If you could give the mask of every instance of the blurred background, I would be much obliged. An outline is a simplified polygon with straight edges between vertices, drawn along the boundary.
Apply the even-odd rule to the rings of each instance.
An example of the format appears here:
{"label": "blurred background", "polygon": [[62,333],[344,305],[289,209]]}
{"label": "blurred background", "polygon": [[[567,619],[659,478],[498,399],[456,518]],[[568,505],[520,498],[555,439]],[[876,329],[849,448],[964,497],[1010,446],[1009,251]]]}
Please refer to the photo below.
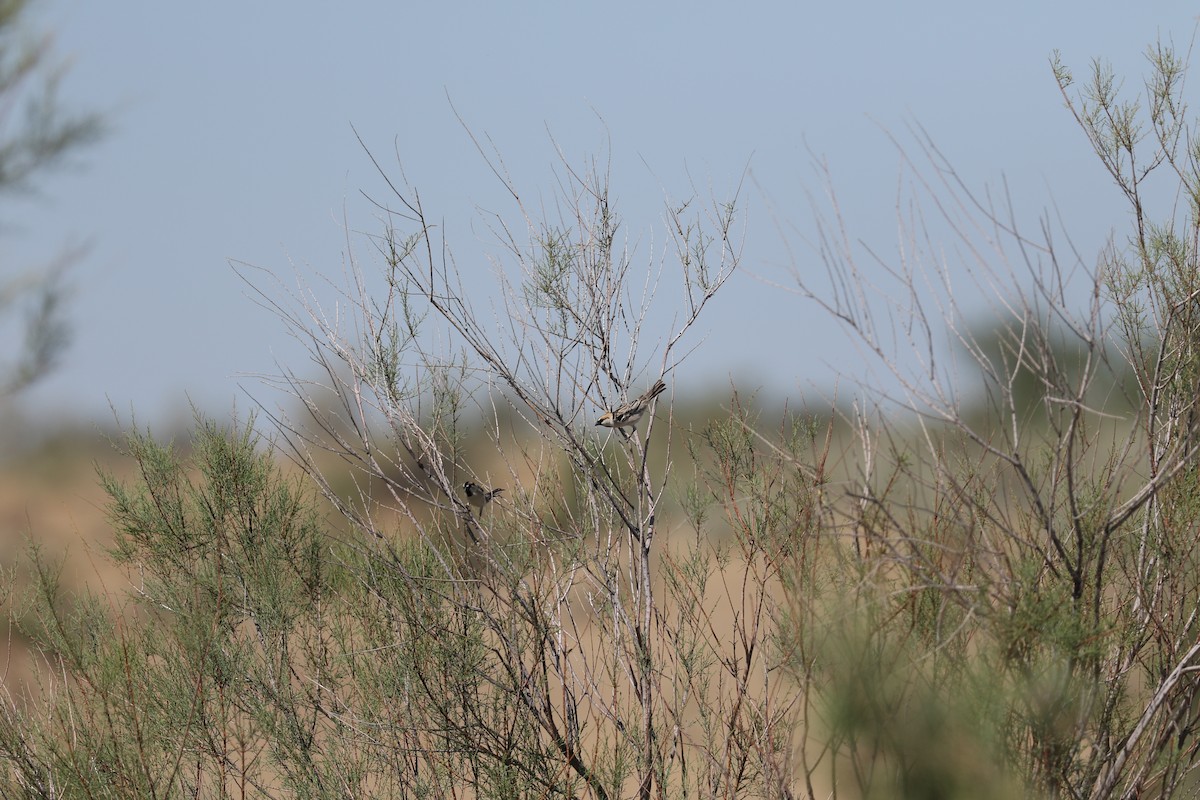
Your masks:
{"label": "blurred background", "polygon": [[790,271],[821,269],[804,239],[811,230],[814,156],[829,161],[844,215],[859,239],[894,248],[898,155],[885,134],[915,121],[925,128],[973,187],[1006,183],[1030,219],[1054,202],[1082,253],[1095,253],[1118,220],[1110,184],[1063,105],[1047,61],[1055,48],[1081,74],[1094,56],[1111,60],[1117,75],[1143,75],[1145,48],[1162,37],[1186,52],[1195,30],[1195,6],[1181,1],[1096,10],[1092,4],[1020,2],[980,9],[956,3],[870,4],[749,3],[733,14],[725,3],[611,4],[602,11],[545,3],[514,10],[481,3],[466,7],[365,2],[337,8],[314,4],[107,4],[36,0],[23,21],[31,36],[51,34],[52,58],[65,67],[58,103],[66,113],[99,113],[107,133],[21,195],[4,197],[6,271],[48,262],[73,245],[87,248],[67,276],[72,344],[55,370],[17,401],[32,426],[111,419],[110,407],[151,424],[189,418],[188,402],[217,413],[232,407],[250,375],[293,361],[298,351],[273,315],[254,304],[228,262],[238,259],[287,277],[293,268],[337,278],[351,246],[371,257],[355,231],[378,232],[377,214],[360,193],[382,194],[383,185],[354,131],[393,174],[402,169],[454,246],[459,263],[488,280],[488,254],[498,250],[478,223],[479,211],[506,210],[510,204],[457,117],[495,145],[510,173],[529,195],[551,200],[557,142],[569,159],[610,158],[613,188],[627,235],[645,249],[660,246],[663,199],[730,195],[749,169],[740,197],[746,224],[745,270],[725,289],[707,322],[713,332],[684,380],[695,387],[724,383],[729,375],[778,393],[803,392],[846,362],[826,319],[757,278],[791,285]]}

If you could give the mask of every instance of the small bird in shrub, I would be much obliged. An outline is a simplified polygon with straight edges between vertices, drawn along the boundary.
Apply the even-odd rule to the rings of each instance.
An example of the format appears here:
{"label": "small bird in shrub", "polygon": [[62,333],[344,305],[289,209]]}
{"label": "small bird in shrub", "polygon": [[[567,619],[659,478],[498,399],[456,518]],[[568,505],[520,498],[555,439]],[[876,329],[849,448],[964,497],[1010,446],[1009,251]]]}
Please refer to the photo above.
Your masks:
{"label": "small bird in shrub", "polygon": [[498,489],[490,490],[478,484],[468,480],[464,485],[463,489],[469,504],[476,507],[481,513],[485,506],[502,493],[504,489]]}
{"label": "small bird in shrub", "polygon": [[620,429],[634,426],[642,418],[654,399],[666,389],[665,383],[660,379],[646,392],[636,399],[626,403],[611,411],[605,412],[597,421],[595,425]]}

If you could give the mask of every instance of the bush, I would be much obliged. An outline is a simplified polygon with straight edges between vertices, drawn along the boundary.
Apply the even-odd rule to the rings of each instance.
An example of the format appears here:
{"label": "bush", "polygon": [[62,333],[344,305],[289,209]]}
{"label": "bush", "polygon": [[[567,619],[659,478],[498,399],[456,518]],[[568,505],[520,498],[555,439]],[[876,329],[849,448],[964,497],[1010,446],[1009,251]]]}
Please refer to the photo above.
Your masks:
{"label": "bush", "polygon": [[[884,287],[870,284],[839,219],[822,228],[831,288],[799,285],[891,374],[830,413],[788,414],[771,430],[737,393],[727,413],[699,422],[665,393],[626,431],[594,426],[596,415],[635,398],[686,360],[695,323],[739,263],[735,202],[669,204],[666,219],[674,250],[635,294],[635,256],[620,239],[604,173],[566,164],[558,221],[537,221],[510,184],[518,221],[497,218],[503,270],[487,296],[503,317],[476,313],[468,280],[410,188],[389,182],[377,277],[351,260],[348,309],[326,314],[310,295],[263,295],[310,348],[320,376],[281,375],[301,414],[273,413],[278,442],[199,419],[189,458],[138,433],[127,444],[142,473],[130,486],[106,476],[118,559],[137,580],[126,605],[60,599],[55,571],[36,550],[37,590],[13,617],[44,650],[43,685],[0,715],[5,796],[588,797],[1168,797],[1195,791],[1199,587],[1195,559],[1196,242],[1200,240],[1200,190],[1183,121],[1177,58],[1158,47],[1144,108],[1119,100],[1103,67],[1078,96],[1066,67],[1054,64],[1065,97],[1135,213],[1136,233],[1092,270],[1065,260],[1047,231],[1035,240],[968,192],[929,140],[917,133],[910,208],[934,208],[995,311],[996,324],[980,329],[944,259],[907,246]],[[1176,179],[1189,212],[1153,224],[1144,184],[1160,168]],[[946,329],[983,384],[974,401],[935,360]],[[285,477],[275,457],[286,453],[313,483]],[[905,217],[910,245],[935,217]]]}

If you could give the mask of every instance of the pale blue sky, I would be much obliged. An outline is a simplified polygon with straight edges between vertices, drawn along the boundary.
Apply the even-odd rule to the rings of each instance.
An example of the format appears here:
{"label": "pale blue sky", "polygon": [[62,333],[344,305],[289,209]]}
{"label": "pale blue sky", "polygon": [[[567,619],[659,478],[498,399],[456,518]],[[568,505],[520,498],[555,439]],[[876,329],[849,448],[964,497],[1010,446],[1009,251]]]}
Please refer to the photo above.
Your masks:
{"label": "pale blue sky", "polygon": [[394,147],[433,215],[444,221],[458,259],[487,281],[486,252],[496,250],[479,231],[473,208],[502,202],[502,193],[452,112],[447,95],[474,130],[492,137],[515,178],[533,194],[551,195],[554,152],[547,129],[571,156],[603,155],[610,136],[614,190],[627,233],[645,240],[659,230],[662,189],[686,198],[690,179],[721,197],[732,189],[748,162],[774,212],[757,189],[746,189],[746,271],[733,279],[701,326],[710,337],[675,380],[693,387],[728,381],[796,397],[829,381],[829,359],[852,371],[833,324],[801,300],[772,289],[752,275],[788,282],[787,269],[820,267],[794,236],[790,256],[770,213],[804,229],[812,223],[805,192],[817,189],[808,148],[829,160],[848,222],[860,237],[885,249],[895,238],[893,208],[899,160],[881,130],[920,122],[976,186],[1003,179],[1032,214],[1054,199],[1085,255],[1096,252],[1108,230],[1125,219],[1118,199],[1062,104],[1046,60],[1055,47],[1079,73],[1098,55],[1135,80],[1144,70],[1144,48],[1161,36],[1186,49],[1196,24],[1194,3],[1021,2],[799,3],[248,3],[52,2],[43,16],[71,64],[66,102],[107,111],[112,133],[74,169],[53,178],[38,201],[6,202],[6,216],[23,228],[6,233],[5,252],[22,264],[49,257],[62,240],[91,240],[92,251],[74,272],[74,345],[59,371],[22,399],[33,419],[107,417],[109,403],[148,422],[184,416],[188,399],[217,414],[248,404],[238,384],[255,385],[242,374],[272,371],[276,359],[302,370],[301,355],[276,319],[253,303],[228,263],[235,259],[287,274],[293,261],[310,273],[339,274],[347,240],[340,221],[373,233],[378,227],[358,193],[382,188],[350,125],[389,166]]}

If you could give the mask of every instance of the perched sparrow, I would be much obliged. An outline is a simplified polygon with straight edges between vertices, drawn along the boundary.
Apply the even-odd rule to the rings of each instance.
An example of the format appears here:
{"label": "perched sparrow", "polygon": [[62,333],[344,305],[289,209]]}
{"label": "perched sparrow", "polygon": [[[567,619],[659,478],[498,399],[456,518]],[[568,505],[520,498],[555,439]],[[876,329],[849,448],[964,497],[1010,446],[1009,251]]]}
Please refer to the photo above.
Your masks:
{"label": "perched sparrow", "polygon": [[635,400],[625,403],[614,410],[605,413],[597,420],[596,425],[612,428],[624,428],[634,426],[643,416],[652,402],[666,387],[662,380],[658,380],[650,389]]}
{"label": "perched sparrow", "polygon": [[499,496],[504,490],[500,489],[489,490],[473,482],[469,481],[464,484],[463,489],[468,503],[482,511],[485,506],[495,498]]}

